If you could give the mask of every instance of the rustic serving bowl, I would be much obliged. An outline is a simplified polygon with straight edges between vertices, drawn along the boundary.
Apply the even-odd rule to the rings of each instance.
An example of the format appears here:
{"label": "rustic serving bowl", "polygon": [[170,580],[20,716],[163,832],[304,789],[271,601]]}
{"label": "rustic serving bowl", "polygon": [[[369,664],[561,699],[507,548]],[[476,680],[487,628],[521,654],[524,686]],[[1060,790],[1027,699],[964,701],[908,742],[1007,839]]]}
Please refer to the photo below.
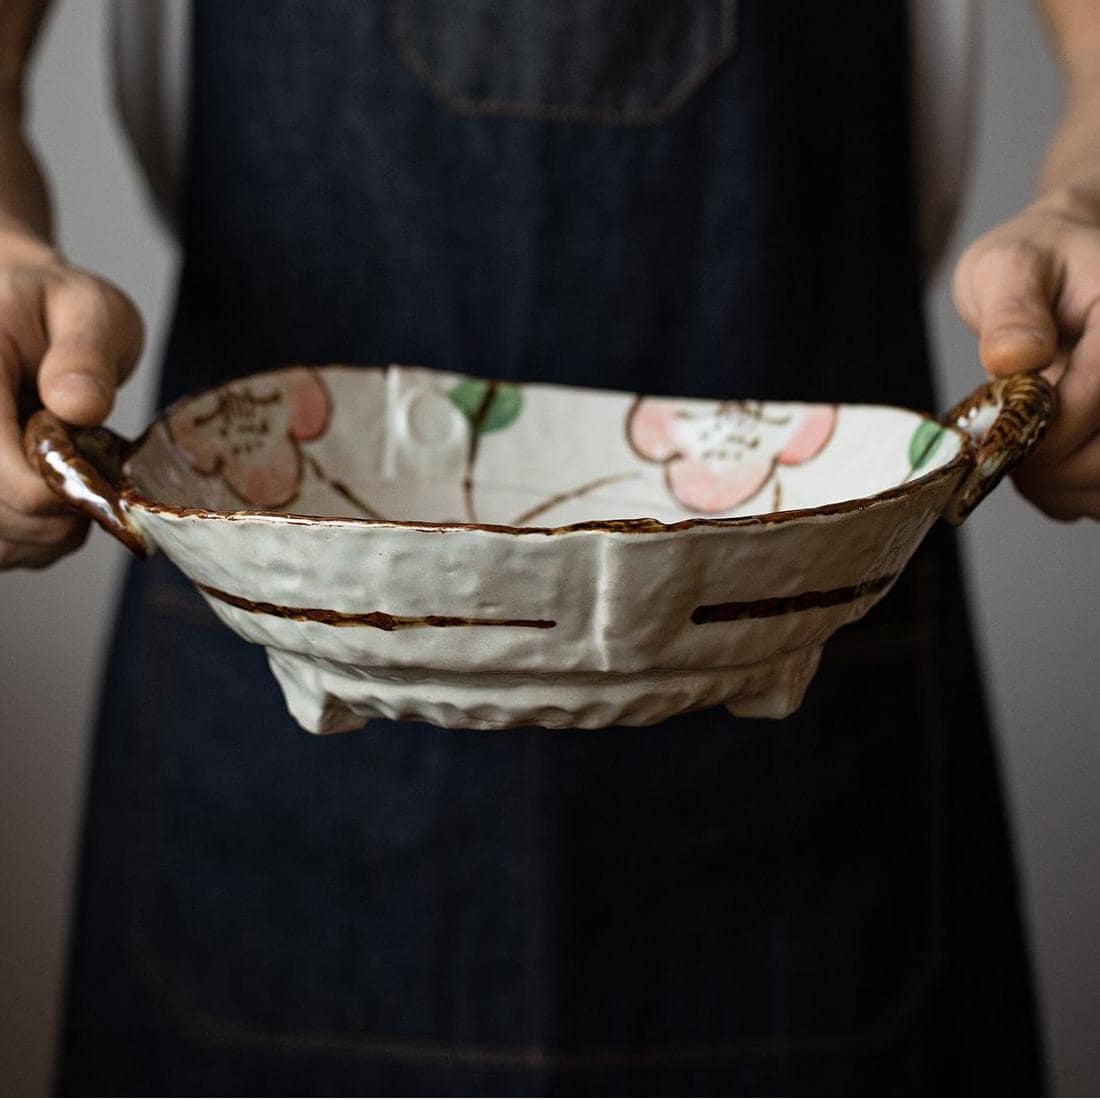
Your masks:
{"label": "rustic serving bowl", "polygon": [[316,733],[355,729],[377,716],[425,720],[452,728],[585,727],[650,724],[692,708],[724,703],[736,715],[782,717],[797,709],[829,636],[883,597],[937,517],[958,524],[1040,436],[1053,409],[1053,391],[1039,376],[1020,376],[986,385],[940,420],[893,407],[672,399],[550,385],[498,383],[419,368],[332,368],[287,368],[240,379],[172,405],[133,445],[102,429],[74,430],[42,411],[27,425],[27,452],[55,490],[144,558],[158,546],[193,582],[225,624],[265,648],[292,715]]}

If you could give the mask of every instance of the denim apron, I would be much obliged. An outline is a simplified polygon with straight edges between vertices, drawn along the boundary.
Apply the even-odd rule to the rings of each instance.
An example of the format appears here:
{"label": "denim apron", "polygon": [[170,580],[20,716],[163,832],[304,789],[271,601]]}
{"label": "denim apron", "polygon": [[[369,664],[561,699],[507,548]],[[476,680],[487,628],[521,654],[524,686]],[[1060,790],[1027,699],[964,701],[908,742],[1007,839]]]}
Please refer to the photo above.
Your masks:
{"label": "denim apron", "polygon": [[[62,1092],[92,1094],[1033,1094],[1041,1085],[1029,983],[998,781],[950,534],[936,529],[887,600],[833,641],[801,711],[783,723],[743,720],[709,709],[644,729],[483,733],[375,721],[363,732],[314,739],[291,722],[259,649],[235,639],[163,559],[130,571],[106,682],[93,771],[60,1079]],[[934,408],[922,328],[908,149],[904,3],[786,4],[765,0],[391,0],[200,0],[195,4],[189,164],[183,224],[185,262],[162,386],[163,399],[282,362],[420,363],[482,375],[685,395],[883,402]]]}

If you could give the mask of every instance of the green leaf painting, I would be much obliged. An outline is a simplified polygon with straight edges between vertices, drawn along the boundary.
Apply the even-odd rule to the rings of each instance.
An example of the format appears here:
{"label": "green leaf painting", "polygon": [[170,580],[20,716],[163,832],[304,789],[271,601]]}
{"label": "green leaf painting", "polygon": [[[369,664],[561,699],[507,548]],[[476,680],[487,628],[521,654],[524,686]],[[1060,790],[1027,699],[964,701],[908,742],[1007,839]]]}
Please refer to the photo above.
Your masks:
{"label": "green leaf painting", "polygon": [[942,425],[931,419],[924,419],[915,430],[909,444],[908,455],[913,472],[917,471],[926,465],[930,460],[946,429]]}
{"label": "green leaf painting", "polygon": [[507,427],[518,417],[522,406],[522,391],[520,386],[507,383],[495,383],[479,379],[465,379],[454,386],[448,393],[449,399],[469,420],[479,433],[491,432]]}

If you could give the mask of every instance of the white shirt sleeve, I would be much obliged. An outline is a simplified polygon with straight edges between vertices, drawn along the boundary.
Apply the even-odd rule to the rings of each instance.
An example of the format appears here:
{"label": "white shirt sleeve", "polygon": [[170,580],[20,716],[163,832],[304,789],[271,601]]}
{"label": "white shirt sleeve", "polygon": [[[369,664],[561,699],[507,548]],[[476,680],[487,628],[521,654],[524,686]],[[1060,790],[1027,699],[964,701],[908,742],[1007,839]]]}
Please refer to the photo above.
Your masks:
{"label": "white shirt sleeve", "polygon": [[156,208],[169,225],[174,228],[185,156],[189,86],[190,0],[113,0],[110,12],[110,44],[113,56],[116,106]]}
{"label": "white shirt sleeve", "polygon": [[918,203],[918,229],[926,276],[930,276],[944,251],[952,232],[967,178],[973,134],[980,55],[978,0],[910,0],[910,21],[913,148],[916,196]]}

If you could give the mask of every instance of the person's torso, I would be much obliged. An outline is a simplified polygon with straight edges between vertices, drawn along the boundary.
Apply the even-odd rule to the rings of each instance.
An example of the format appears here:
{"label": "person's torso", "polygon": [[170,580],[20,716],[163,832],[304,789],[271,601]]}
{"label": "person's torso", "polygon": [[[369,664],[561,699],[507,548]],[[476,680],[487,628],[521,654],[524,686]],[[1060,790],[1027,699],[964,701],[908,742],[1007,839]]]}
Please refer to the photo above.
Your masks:
{"label": "person's torso", "polygon": [[171,357],[165,396],[282,362],[418,363],[480,375],[694,395],[879,401],[930,406],[920,312],[907,120],[908,64],[905,3],[866,3],[844,16],[812,5],[797,19],[770,2],[709,0],[657,9],[639,0],[520,6],[492,0],[292,3],[242,0],[230,6],[195,3],[188,167],[183,202],[185,347]]}

